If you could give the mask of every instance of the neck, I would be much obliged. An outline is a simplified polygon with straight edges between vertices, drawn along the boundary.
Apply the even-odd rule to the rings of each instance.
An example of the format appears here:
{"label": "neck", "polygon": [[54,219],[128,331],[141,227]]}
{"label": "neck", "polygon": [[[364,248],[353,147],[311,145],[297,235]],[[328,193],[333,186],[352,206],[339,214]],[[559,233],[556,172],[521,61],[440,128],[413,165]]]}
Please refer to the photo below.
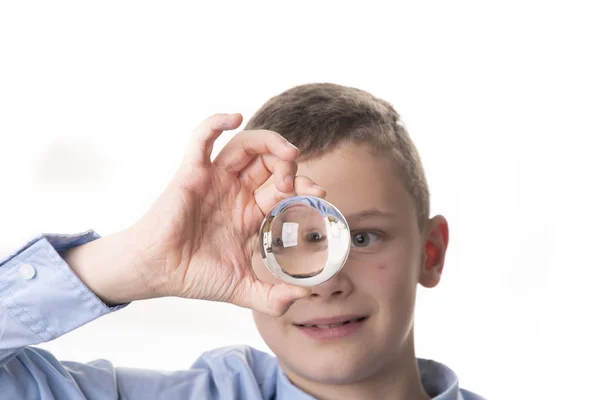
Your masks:
{"label": "neck", "polygon": [[414,349],[412,331],[403,346],[404,350],[394,359],[382,366],[380,371],[374,371],[373,375],[368,376],[361,380],[344,383],[333,383],[313,381],[297,375],[289,371],[285,371],[290,380],[298,387],[316,398],[323,400],[332,400],[343,399],[348,400],[374,398],[385,400],[389,399],[398,400],[430,400],[423,387],[421,381]]}

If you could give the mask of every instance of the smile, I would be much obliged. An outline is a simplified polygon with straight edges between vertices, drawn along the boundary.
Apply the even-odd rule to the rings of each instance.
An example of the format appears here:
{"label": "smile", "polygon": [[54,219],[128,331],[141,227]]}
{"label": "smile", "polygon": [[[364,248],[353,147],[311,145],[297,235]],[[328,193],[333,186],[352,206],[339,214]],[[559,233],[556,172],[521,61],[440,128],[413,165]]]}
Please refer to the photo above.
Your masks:
{"label": "smile", "polygon": [[298,324],[297,326],[307,327],[312,328],[329,329],[337,327],[351,323],[364,321],[367,317],[358,317],[360,318],[356,318],[336,323],[326,324]]}
{"label": "smile", "polygon": [[344,338],[352,335],[358,332],[364,325],[368,318],[369,317],[357,317],[335,321],[320,320],[308,321],[302,324],[293,324],[303,333],[313,339],[320,341],[324,341]]}

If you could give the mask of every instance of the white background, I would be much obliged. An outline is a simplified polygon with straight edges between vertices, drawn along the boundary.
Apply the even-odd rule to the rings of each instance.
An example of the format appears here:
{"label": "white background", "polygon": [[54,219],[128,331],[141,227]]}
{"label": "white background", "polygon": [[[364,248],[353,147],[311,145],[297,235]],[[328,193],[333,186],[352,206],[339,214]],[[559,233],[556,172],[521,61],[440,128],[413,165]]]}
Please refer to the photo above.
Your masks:
{"label": "white background", "polygon": [[[39,232],[74,233],[92,228],[105,235],[128,226],[145,211],[170,179],[182,155],[190,130],[214,112],[242,112],[247,120],[265,100],[296,84],[327,81],[363,88],[392,102],[401,114],[422,155],[432,192],[433,212],[445,215],[450,222],[451,239],[444,278],[436,289],[419,291],[416,326],[417,355],[446,363],[458,373],[462,385],[491,399],[552,399],[597,398],[598,326],[599,233],[598,147],[600,96],[600,15],[593,1],[470,1],[357,2],[196,2],[7,2],[0,4],[0,256]],[[62,359],[86,361],[104,357],[119,365],[168,369],[187,368],[201,352],[218,346],[243,343],[266,349],[254,328],[250,312],[233,306],[172,299],[140,302],[43,346]]]}

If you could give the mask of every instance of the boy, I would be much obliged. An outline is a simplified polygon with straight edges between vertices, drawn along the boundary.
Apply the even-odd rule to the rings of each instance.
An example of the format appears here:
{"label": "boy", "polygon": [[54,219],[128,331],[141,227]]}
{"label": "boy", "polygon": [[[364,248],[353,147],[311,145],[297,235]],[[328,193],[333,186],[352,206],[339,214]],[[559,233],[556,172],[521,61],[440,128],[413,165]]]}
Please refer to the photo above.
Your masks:
{"label": "boy", "polygon": [[[417,360],[414,353],[413,318],[416,284],[433,288],[440,280],[448,239],[448,224],[442,216],[429,218],[429,191],[418,154],[392,106],[363,91],[332,84],[315,84],[296,87],[269,100],[250,120],[245,131],[235,136],[212,162],[210,157],[214,141],[222,131],[240,127],[241,115],[215,115],[206,121],[194,132],[179,171],[148,212],[129,229],[100,239],[93,231],[78,235],[46,235],[33,241],[0,264],[1,321],[0,340],[0,391],[2,398],[83,399],[313,399],[477,399],[481,398],[458,387],[458,380],[450,369],[433,361]],[[116,368],[106,360],[85,364],[58,361],[50,353],[29,346],[52,339],[135,300],[171,296],[227,302],[252,309],[257,328],[277,358],[246,347],[232,347],[204,353],[190,370],[171,373]],[[257,232],[264,214],[283,198],[298,194],[325,197],[345,215],[352,231],[352,251],[342,271],[327,282],[311,288],[294,287],[277,281],[263,265],[257,246]]]}

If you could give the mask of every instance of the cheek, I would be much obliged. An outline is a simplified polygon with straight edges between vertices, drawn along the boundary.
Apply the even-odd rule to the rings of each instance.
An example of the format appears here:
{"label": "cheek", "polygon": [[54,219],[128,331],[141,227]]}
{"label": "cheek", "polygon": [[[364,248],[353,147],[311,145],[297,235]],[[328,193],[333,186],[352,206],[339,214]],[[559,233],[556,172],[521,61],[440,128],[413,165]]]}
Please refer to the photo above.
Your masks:
{"label": "cheek", "polygon": [[410,286],[412,281],[407,273],[406,268],[390,260],[389,262],[382,262],[375,265],[373,276],[374,283],[377,285],[379,292],[379,297],[387,299],[395,299],[399,297],[403,297],[407,292],[407,290]]}
{"label": "cheek", "polygon": [[370,270],[372,271],[370,275],[377,285],[383,287],[390,284],[394,280],[394,267],[388,262],[380,261],[373,266]]}
{"label": "cheek", "polygon": [[384,255],[368,261],[358,262],[355,268],[352,268],[354,277],[354,283],[372,293],[377,293],[377,297],[388,298],[402,296],[415,290],[410,290],[411,287],[416,285],[418,277],[417,270],[415,263],[410,261],[410,257],[403,256],[397,252],[393,254]]}
{"label": "cheek", "polygon": [[253,310],[252,312],[254,321],[257,328],[262,335],[263,333],[264,332],[268,332],[270,327],[273,325],[273,317],[271,317],[267,315]]}
{"label": "cheek", "polygon": [[287,331],[284,323],[277,318],[268,315],[253,311],[253,316],[256,327],[260,335],[269,348],[274,352],[280,354],[286,351],[286,347],[288,344],[285,339],[287,335]]}
{"label": "cheek", "polygon": [[378,305],[382,323],[388,328],[381,328],[391,331],[398,335],[402,336],[405,332],[405,330],[410,324],[412,317],[416,292],[417,279],[412,271],[416,268],[409,263],[400,263],[396,257],[392,259],[382,260],[373,264],[368,270],[368,276],[360,277],[361,282],[360,284],[364,291],[370,292]]}

